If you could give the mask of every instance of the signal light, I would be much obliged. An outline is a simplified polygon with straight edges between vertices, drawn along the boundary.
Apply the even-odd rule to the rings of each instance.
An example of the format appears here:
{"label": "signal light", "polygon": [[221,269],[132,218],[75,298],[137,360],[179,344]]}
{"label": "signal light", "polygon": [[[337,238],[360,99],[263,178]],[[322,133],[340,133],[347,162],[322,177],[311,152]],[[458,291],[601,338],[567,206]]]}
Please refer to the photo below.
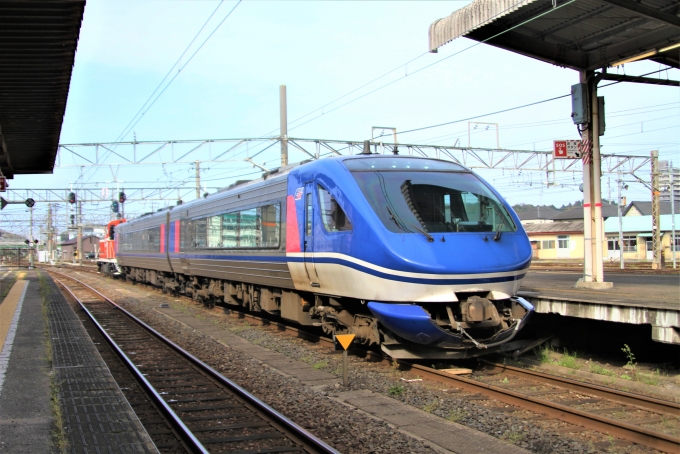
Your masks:
{"label": "signal light", "polygon": [[117,201],[113,201],[111,204],[111,209],[113,213],[118,213],[119,209],[119,204]]}
{"label": "signal light", "polygon": [[30,242],[27,238],[26,240],[25,238],[24,243],[28,245],[29,243],[30,245]]}
{"label": "signal light", "polygon": [[34,199],[30,198],[29,198],[25,200],[25,205],[30,208],[32,208],[35,204],[35,203]]}
{"label": "signal light", "polygon": [[118,200],[120,204],[125,203],[126,199],[126,194],[123,192],[119,192],[118,196]]}
{"label": "signal light", "polygon": [[68,195],[68,203],[73,204],[76,202],[76,195],[74,192],[70,192]]}
{"label": "signal light", "polygon": [[38,239],[34,239],[33,242],[33,243],[37,245],[39,242],[39,240]]}
{"label": "signal light", "polygon": [[72,214],[70,216],[71,225],[74,225],[75,221],[75,216],[76,215]]}

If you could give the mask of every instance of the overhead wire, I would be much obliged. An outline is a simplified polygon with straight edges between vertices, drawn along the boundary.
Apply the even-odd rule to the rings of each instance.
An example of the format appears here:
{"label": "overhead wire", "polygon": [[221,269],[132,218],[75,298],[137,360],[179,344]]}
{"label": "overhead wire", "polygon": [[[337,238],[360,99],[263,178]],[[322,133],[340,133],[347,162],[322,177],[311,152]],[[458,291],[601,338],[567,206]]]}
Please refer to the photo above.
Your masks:
{"label": "overhead wire", "polygon": [[[443,58],[392,81],[385,84],[360,96],[338,106],[298,125],[288,128],[289,131],[300,127],[325,115],[355,102],[361,99],[387,87],[411,75],[418,73],[449,59],[465,52],[477,46],[485,43],[504,34],[562,8],[576,1],[577,0],[570,0],[549,10],[498,33],[490,37],[476,43],[468,47]],[[503,15],[514,7],[513,5],[498,13],[489,19],[490,20]],[[378,80],[387,75],[404,66],[404,64],[374,80]],[[410,61],[414,61],[426,54],[423,54]],[[371,82],[361,87],[369,86]],[[357,89],[349,93],[356,93]],[[340,100],[348,95],[343,95]],[[302,117],[310,116],[310,113]],[[314,109],[317,111],[321,109]]]}
{"label": "overhead wire", "polygon": [[[129,122],[124,131],[117,137],[124,138],[144,116],[169,87],[172,83],[179,75],[184,68],[189,64],[198,53],[233,13],[243,0],[238,0],[233,7],[191,55],[183,65],[178,69],[174,75],[159,93],[154,98],[154,93],[156,93],[168,76],[178,64],[177,62],[171,67],[168,73],[146,102],[142,106],[143,111],[140,116],[139,111],[133,118],[138,117],[131,125]],[[184,51],[178,60],[179,63],[183,57],[222,4],[224,0],[221,0],[221,2],[209,17]],[[102,161],[112,152],[110,151],[103,156]],[[150,98],[154,99],[149,104]],[[95,171],[98,166],[94,166]]]}
{"label": "overhead wire", "polygon": [[[399,135],[402,135],[414,132],[463,122],[498,114],[516,110],[528,107],[553,101],[571,96],[571,93],[538,101],[492,112],[461,119],[423,127],[421,127],[399,132]],[[600,88],[604,88],[609,86],[618,84],[624,81],[617,81],[598,87]],[[647,73],[638,77],[643,77],[667,70],[665,69]],[[383,134],[376,137],[376,138],[389,135],[390,134]]]}

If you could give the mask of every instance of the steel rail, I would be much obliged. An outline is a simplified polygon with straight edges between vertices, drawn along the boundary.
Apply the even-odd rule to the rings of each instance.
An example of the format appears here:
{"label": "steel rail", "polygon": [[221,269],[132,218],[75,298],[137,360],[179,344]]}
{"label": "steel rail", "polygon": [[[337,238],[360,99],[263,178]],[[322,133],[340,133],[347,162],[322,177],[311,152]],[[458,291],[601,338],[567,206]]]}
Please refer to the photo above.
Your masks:
{"label": "steel rail", "polygon": [[[565,405],[536,398],[519,392],[467,378],[453,375],[423,366],[403,361],[397,361],[416,371],[422,377],[457,387],[471,392],[484,394],[502,402],[549,416],[572,424],[599,431],[603,433],[662,451],[676,454],[680,448],[680,438],[630,423],[609,418]],[[589,393],[583,390],[584,395]]]}
{"label": "steel rail", "polygon": [[[539,399],[525,394],[460,376],[456,376],[405,360],[396,360],[397,364],[416,371],[419,376],[460,388],[470,392],[480,393],[503,402],[538,413],[543,413],[556,419],[597,431],[662,451],[677,453],[680,448],[680,438],[640,426],[591,413],[561,404]],[[675,415],[680,411],[680,404],[650,397],[628,393],[609,388],[547,374],[489,362],[481,360],[492,367],[506,370],[510,373],[517,375],[523,374],[528,377],[559,387],[589,395],[593,395],[609,400],[639,407],[652,411]],[[299,337],[312,338],[317,341],[331,343],[332,340],[283,323],[243,312],[235,311],[240,315],[256,320],[269,323],[297,333]],[[363,350],[367,355],[379,360],[396,361],[369,350]]]}
{"label": "steel rail", "polygon": [[664,413],[675,416],[680,415],[680,403],[673,402],[655,398],[622,391],[595,384],[581,382],[576,380],[506,365],[494,363],[484,360],[480,361],[495,370],[522,377],[537,380],[551,385],[594,396],[628,405],[631,405],[655,412]]}
{"label": "steel rail", "polygon": [[[140,383],[145,391],[151,398],[178,432],[183,440],[187,443],[193,452],[209,454],[209,452],[191,431],[183,422],[149,382],[144,375],[109,335],[94,316],[68,286],[62,282],[58,281],[61,286],[65,289],[80,306],[91,321],[113,349]],[[73,278],[77,282],[81,283]]]}
{"label": "steel rail", "polygon": [[[103,299],[131,319],[183,357],[226,387],[270,418],[296,440],[312,452],[326,454],[340,454],[340,452],[331,447],[247,391],[168,339],[141,320],[92,287],[75,278],[53,271],[55,273],[72,280],[85,287]],[[83,307],[102,333],[117,351],[134,370],[136,374],[143,375],[108,335],[84,306],[65,284],[60,282],[79,303]],[[195,437],[163,399],[153,390],[153,394],[159,398],[164,409],[168,410],[178,421],[181,432],[190,434],[195,440]],[[196,438],[196,442],[199,446],[199,452],[208,452]],[[142,377],[145,384],[152,388],[146,379]]]}

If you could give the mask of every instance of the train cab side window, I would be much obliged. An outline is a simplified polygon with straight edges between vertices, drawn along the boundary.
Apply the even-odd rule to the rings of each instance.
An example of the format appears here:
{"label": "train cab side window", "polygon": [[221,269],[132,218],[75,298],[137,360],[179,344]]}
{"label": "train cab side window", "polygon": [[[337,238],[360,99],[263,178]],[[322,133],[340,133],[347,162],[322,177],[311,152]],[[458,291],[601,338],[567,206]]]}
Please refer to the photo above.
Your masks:
{"label": "train cab side window", "polygon": [[312,194],[307,192],[306,199],[306,229],[305,236],[312,236],[312,215],[313,211],[312,200]]}
{"label": "train cab side window", "polygon": [[335,198],[326,189],[319,185],[317,185],[321,212],[321,218],[325,229],[329,232],[352,231],[352,224],[350,220]]}

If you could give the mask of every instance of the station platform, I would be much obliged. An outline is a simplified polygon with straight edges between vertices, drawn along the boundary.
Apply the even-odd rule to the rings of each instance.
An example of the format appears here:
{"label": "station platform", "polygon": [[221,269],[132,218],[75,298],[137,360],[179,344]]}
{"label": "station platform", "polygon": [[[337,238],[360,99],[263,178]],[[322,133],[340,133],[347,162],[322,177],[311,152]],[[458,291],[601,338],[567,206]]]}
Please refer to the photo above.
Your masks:
{"label": "station platform", "polygon": [[680,344],[680,274],[668,273],[661,274],[621,272],[605,270],[605,281],[614,283],[612,288],[598,290],[575,288],[575,284],[583,274],[578,270],[555,269],[557,270],[529,270],[518,293],[534,305],[537,313],[555,313],[565,316],[639,325],[647,324],[652,326],[652,339],[659,342],[674,344]]}
{"label": "station platform", "polygon": [[10,290],[0,304],[0,320],[7,321],[0,324],[0,452],[15,453],[72,452],[145,453],[158,452],[153,443],[117,385],[82,324],[50,277],[42,271],[4,271],[0,285],[0,295],[11,285]]}

